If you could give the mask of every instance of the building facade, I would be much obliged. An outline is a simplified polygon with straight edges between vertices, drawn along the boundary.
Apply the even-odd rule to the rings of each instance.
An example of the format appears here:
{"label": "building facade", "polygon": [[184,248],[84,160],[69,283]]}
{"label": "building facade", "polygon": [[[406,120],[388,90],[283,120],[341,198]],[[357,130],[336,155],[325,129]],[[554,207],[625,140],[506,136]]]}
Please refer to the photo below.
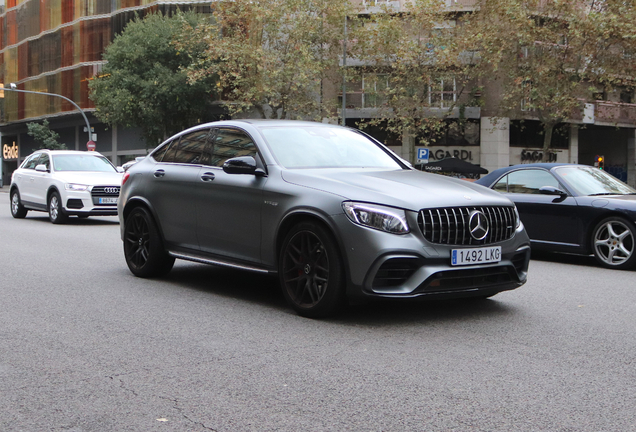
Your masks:
{"label": "building facade", "polygon": [[[26,129],[26,122],[47,119],[52,130],[60,134],[60,140],[70,149],[85,150],[90,137],[96,142],[96,150],[107,156],[116,164],[121,164],[139,155],[147,153],[138,131],[106,126],[93,117],[95,106],[89,98],[88,82],[94,75],[99,74],[104,63],[102,56],[106,47],[136,15],[142,16],[149,12],[173,13],[178,9],[191,9],[209,14],[209,1],[122,0],[0,0],[0,83],[5,90],[0,89],[0,119],[2,180],[6,184],[19,161],[32,152],[36,146]],[[62,98],[37,94],[11,91],[12,86],[19,90],[57,94],[72,100],[85,113],[92,128],[90,135],[83,117],[76,107]]]}
{"label": "building facade", "polygon": [[[148,152],[137,130],[105,126],[92,115],[95,108],[88,95],[88,81],[102,70],[102,55],[106,47],[134,16],[157,10],[167,14],[186,7],[205,13],[210,12],[210,2],[191,0],[175,2],[160,0],[0,0],[0,82],[6,91],[0,89],[1,179],[6,185],[19,162],[37,147],[27,132],[26,123],[46,119],[69,149],[83,150],[91,137],[96,143],[96,149],[118,165]],[[495,98],[484,98],[485,103],[479,107],[468,106],[462,113],[462,127],[458,129],[459,109],[455,108],[447,117],[448,127],[443,136],[426,153],[429,161],[450,157],[456,157],[491,170],[508,165],[541,161],[573,162],[593,165],[596,155],[603,154],[606,170],[632,186],[636,186],[636,107],[631,98],[619,93],[608,93],[596,102],[586,105],[584,114],[561,125],[559,133],[553,142],[555,154],[543,155],[540,123],[529,112],[522,118],[497,118],[494,109]],[[354,127],[358,122],[378,115],[377,101],[369,93],[363,77],[359,83],[351,83],[346,93],[345,123]],[[458,102],[453,80],[447,80],[430,92],[438,102],[440,111],[449,112],[446,105]],[[386,6],[398,11],[404,10],[406,0],[353,0],[361,3],[363,14],[372,14]],[[378,130],[378,137],[406,159],[416,137],[390,137]],[[73,100],[87,116],[92,130],[88,131],[84,119],[75,107],[63,98],[11,91],[12,83],[18,90],[53,93]],[[447,0],[447,7],[458,13],[470,12],[475,6],[475,0]],[[341,83],[324,83],[325,97],[342,98]],[[496,84],[485,81],[478,83],[487,95],[497,95]],[[382,82],[374,76],[373,86]]]}

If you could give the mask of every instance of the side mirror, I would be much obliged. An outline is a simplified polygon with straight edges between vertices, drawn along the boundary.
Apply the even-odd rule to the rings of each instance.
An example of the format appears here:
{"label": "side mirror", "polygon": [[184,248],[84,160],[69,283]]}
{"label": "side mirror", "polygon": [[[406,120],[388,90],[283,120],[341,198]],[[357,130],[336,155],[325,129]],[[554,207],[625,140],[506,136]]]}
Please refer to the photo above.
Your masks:
{"label": "side mirror", "polygon": [[120,166],[117,166],[116,169],[118,173],[122,173],[125,172],[124,168]]}
{"label": "side mirror", "polygon": [[46,165],[42,164],[40,164],[36,166],[35,169],[37,172],[49,172],[49,169],[47,169]]}
{"label": "side mirror", "polygon": [[254,157],[250,156],[241,156],[226,160],[223,165],[223,171],[229,174],[250,174],[260,176],[264,176],[265,172],[261,169],[257,167],[256,161]]}
{"label": "side mirror", "polygon": [[552,186],[544,186],[539,189],[539,190],[541,194],[550,195],[554,195],[564,197],[568,196],[566,195],[568,194],[564,191]]}

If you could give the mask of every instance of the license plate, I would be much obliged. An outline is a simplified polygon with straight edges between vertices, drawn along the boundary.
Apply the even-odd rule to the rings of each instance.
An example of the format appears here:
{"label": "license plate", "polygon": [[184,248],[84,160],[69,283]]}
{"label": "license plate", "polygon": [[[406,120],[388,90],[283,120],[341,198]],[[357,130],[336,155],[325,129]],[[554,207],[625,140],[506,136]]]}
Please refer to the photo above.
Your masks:
{"label": "license plate", "polygon": [[455,266],[485,263],[493,263],[501,261],[501,246],[497,246],[495,247],[472,248],[468,249],[453,249],[451,255],[451,265]]}
{"label": "license plate", "polygon": [[104,198],[99,198],[99,204],[117,204],[118,200],[118,198],[116,197],[106,197]]}

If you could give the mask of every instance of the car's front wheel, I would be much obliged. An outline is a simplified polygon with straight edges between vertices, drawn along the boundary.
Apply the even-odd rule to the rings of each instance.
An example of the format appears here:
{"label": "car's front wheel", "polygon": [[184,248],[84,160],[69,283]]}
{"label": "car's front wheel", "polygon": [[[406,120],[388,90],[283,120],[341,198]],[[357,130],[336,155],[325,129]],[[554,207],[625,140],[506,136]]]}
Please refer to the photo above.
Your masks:
{"label": "car's front wheel", "polygon": [[22,204],[20,199],[20,195],[17,189],[14,189],[11,193],[10,197],[11,207],[11,213],[14,218],[23,218],[27,216],[28,211]]}
{"label": "car's front wheel", "polygon": [[336,312],[343,305],[345,298],[345,282],[344,271],[340,254],[335,241],[330,233],[319,224],[312,222],[303,222],[293,227],[283,242],[279,260],[279,277],[284,296],[297,313],[303,316],[314,318],[326,317]]}
{"label": "car's front wheel", "polygon": [[49,196],[48,205],[48,212],[50,221],[54,224],[62,224],[67,221],[68,217],[62,206],[61,198],[58,192],[54,192]]}
{"label": "car's front wheel", "polygon": [[593,253],[598,262],[603,266],[607,268],[618,269],[625,269],[633,267],[636,263],[636,247],[635,243],[636,235],[636,229],[633,223],[618,217],[610,217],[601,221],[594,230],[592,238]]}
{"label": "car's front wheel", "polygon": [[164,248],[162,239],[156,224],[150,213],[144,207],[136,207],[125,220],[124,231],[124,251],[126,262],[131,272],[138,277],[153,277],[162,276],[166,274],[172,269],[175,259],[168,254]]}

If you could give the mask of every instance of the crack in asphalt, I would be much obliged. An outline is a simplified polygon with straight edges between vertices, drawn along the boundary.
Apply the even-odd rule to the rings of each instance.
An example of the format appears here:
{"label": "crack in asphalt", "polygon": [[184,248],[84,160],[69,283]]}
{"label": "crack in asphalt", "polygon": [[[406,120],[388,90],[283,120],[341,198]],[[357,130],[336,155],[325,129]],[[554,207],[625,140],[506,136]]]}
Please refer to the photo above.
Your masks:
{"label": "crack in asphalt", "polygon": [[187,416],[183,411],[183,410],[179,405],[179,401],[176,399],[171,398],[163,396],[159,396],[160,399],[163,399],[172,402],[174,406],[174,409],[178,411],[182,417],[188,421],[205,429],[206,430],[214,432],[218,432],[217,430],[206,426],[204,423],[196,421]]}

